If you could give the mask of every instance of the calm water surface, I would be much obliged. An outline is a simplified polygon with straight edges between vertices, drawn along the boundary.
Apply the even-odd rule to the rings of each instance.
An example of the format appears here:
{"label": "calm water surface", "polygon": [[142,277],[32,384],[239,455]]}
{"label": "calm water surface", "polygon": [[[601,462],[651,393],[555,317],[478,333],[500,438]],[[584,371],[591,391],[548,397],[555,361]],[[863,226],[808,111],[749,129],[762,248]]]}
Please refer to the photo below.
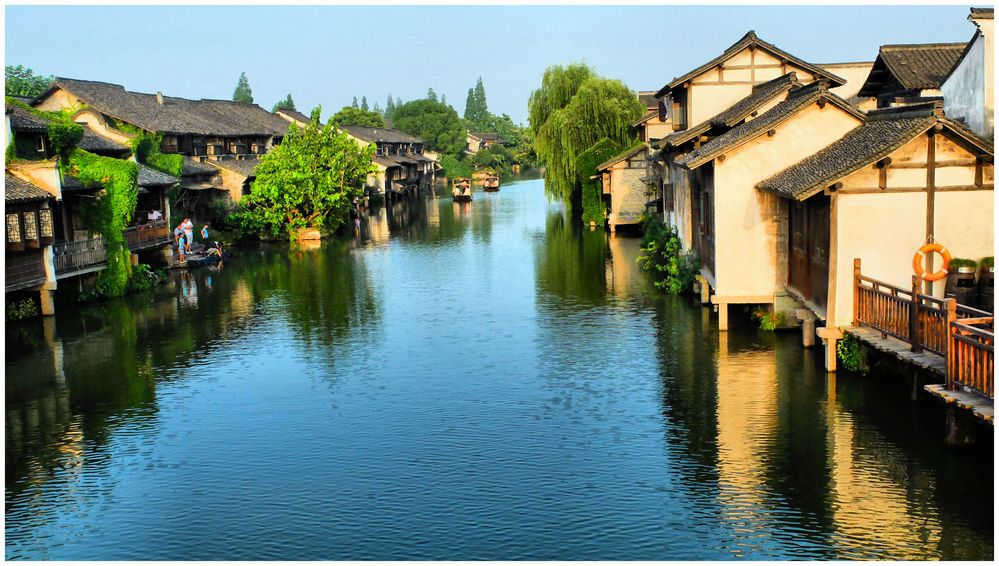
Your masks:
{"label": "calm water surface", "polygon": [[991,438],[975,451],[946,450],[940,410],[930,403],[910,403],[905,387],[882,375],[826,377],[818,350],[803,350],[797,333],[770,335],[735,317],[732,332],[720,333],[708,309],[656,294],[636,265],[637,239],[575,230],[559,207],[546,203],[541,181],[523,181],[462,207],[443,199],[420,199],[374,212],[359,238],[310,250],[282,247],[245,251],[223,268],[179,273],[155,294],[83,309],[64,308],[54,320],[8,327],[6,335],[6,558],[11,559],[727,559],[809,558],[990,559],[993,555],[993,472]]}

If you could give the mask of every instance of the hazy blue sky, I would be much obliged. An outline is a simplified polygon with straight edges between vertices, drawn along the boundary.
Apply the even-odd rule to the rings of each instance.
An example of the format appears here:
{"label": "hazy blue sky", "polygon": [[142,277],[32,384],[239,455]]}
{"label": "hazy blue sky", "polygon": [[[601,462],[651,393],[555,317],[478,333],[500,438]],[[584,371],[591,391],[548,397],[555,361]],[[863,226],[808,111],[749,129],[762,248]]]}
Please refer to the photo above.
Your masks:
{"label": "hazy blue sky", "polygon": [[241,70],[247,72],[256,102],[268,108],[290,91],[300,111],[322,104],[325,118],[361,94],[384,107],[388,92],[405,100],[422,97],[431,86],[462,113],[468,88],[482,75],[490,110],[526,122],[526,100],[548,65],[582,61],[637,90],[657,89],[672,79],[717,55],[751,28],[762,38],[812,63],[873,60],[880,44],[968,41],[975,28],[967,19],[968,5],[953,6],[722,7],[648,6],[459,7],[455,6],[289,7],[250,6],[105,7],[6,7],[6,64],[23,64],[42,74],[114,82],[130,90],[193,98],[230,98]]}

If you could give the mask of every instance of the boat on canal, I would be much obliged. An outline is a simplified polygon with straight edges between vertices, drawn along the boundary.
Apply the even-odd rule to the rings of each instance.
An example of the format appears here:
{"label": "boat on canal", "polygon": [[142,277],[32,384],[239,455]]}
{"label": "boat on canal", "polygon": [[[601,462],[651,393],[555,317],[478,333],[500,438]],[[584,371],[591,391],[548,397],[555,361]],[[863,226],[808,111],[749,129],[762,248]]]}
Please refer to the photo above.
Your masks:
{"label": "boat on canal", "polygon": [[469,202],[472,200],[471,181],[469,178],[457,178],[452,181],[452,194],[454,202]]}
{"label": "boat on canal", "polygon": [[484,192],[498,192],[500,188],[500,178],[496,175],[491,175],[486,178],[484,185]]}

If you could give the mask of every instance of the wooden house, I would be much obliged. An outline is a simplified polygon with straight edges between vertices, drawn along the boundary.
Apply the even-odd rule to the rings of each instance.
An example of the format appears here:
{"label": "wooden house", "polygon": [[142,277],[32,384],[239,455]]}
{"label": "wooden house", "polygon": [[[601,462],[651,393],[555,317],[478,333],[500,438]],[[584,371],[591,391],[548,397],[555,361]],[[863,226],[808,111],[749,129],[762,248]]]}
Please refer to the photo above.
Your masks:
{"label": "wooden house", "polygon": [[465,152],[469,154],[474,154],[483,149],[487,149],[494,145],[502,145],[507,142],[495,132],[474,132],[468,131],[466,139],[466,147]]}
{"label": "wooden house", "polygon": [[600,176],[603,196],[608,202],[609,213],[607,221],[612,233],[620,226],[639,224],[646,208],[648,190],[644,179],[647,174],[648,145],[641,144],[624,152],[597,166],[597,172]]}
{"label": "wooden house", "polygon": [[966,47],[966,43],[935,43],[927,44],[885,45],[880,47],[879,53],[869,75],[858,93],[859,97],[871,97],[876,99],[878,109],[901,103],[909,103],[942,96],[941,86],[961,56]]}
{"label": "wooden house", "polygon": [[122,86],[102,82],[57,78],[49,89],[34,102],[35,107],[45,110],[80,109],[73,116],[74,121],[85,124],[100,136],[126,145],[130,143],[136,129],[162,135],[160,152],[186,156],[181,182],[184,191],[178,207],[186,213],[208,210],[211,201],[220,198],[239,199],[244,194],[246,177],[220,174],[225,167],[203,167],[189,166],[190,162],[222,161],[232,159],[253,159],[267,152],[287,134],[289,120],[254,104],[208,99],[194,100],[165,96],[161,93],[150,94],[127,91]]}
{"label": "wooden house", "polygon": [[977,28],[974,35],[966,46],[957,62],[940,87],[944,100],[945,113],[953,119],[963,122],[978,135],[990,139],[994,139],[994,90],[995,82],[994,71],[993,8],[972,8],[968,18]]}
{"label": "wooden house", "polygon": [[423,188],[429,188],[434,181],[437,169],[436,157],[425,153],[423,140],[392,128],[375,128],[360,126],[345,126],[343,130],[363,147],[373,143],[377,146],[374,162],[378,170],[369,176],[366,189],[369,194],[390,198],[394,195]]}
{"label": "wooden house", "polygon": [[780,231],[782,213],[778,199],[755,190],[756,184],[831,144],[862,123],[863,114],[843,99],[829,92],[827,81],[821,80],[806,86],[799,86],[787,91],[783,99],[771,108],[715,137],[675,160],[675,165],[686,169],[689,173],[692,208],[693,246],[701,262],[701,275],[714,292],[710,300],[719,307],[719,329],[727,329],[727,307],[731,304],[769,304],[783,310],[793,309],[793,305],[783,301],[782,266],[775,250],[785,235]]}
{"label": "wooden house", "polygon": [[[757,184],[759,192],[779,198],[788,212],[786,219],[788,237],[779,243],[777,250],[787,267],[782,279],[831,330],[850,325],[853,319],[853,259],[861,258],[865,275],[906,289],[911,285],[913,253],[930,240],[941,243],[956,257],[977,259],[994,254],[994,173],[992,144],[945,115],[940,101],[870,111],[862,123],[833,143]],[[929,284],[926,292],[942,299],[944,286]],[[931,272],[942,267],[929,254],[927,269]]]}
{"label": "wooden house", "polygon": [[21,292],[39,291],[42,313],[47,315],[54,314],[52,292],[55,288],[55,275],[52,263],[52,245],[54,241],[54,219],[51,208],[54,198],[49,192],[5,171],[4,191],[5,195],[5,295]]}

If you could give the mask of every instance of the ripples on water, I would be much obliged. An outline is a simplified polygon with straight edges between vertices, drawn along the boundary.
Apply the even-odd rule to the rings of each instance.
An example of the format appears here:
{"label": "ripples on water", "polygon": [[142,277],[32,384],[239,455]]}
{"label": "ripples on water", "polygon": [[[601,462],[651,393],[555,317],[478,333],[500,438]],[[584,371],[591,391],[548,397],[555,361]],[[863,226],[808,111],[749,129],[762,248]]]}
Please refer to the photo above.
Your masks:
{"label": "ripples on water", "polygon": [[7,334],[6,555],[10,559],[469,559],[992,558],[992,440],[974,452],[948,451],[942,446],[940,413],[931,405],[912,405],[890,378],[826,377],[818,351],[803,351],[795,334],[770,336],[736,320],[732,332],[719,334],[709,310],[656,294],[636,267],[637,239],[574,230],[535,182],[514,183],[463,208],[445,200],[413,201],[373,212],[358,243],[329,242],[319,250],[274,247],[244,252],[221,271],[205,269],[180,274],[153,299],[136,298],[81,310],[66,308],[44,328]]}

